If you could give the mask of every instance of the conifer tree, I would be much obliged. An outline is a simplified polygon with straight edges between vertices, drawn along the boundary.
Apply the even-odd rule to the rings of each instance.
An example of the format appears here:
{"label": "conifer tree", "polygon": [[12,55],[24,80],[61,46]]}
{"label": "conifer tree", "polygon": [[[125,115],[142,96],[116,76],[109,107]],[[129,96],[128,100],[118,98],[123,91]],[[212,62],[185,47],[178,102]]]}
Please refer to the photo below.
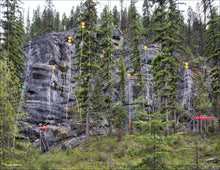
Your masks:
{"label": "conifer tree", "polygon": [[31,37],[32,39],[37,37],[43,35],[43,30],[41,17],[40,6],[38,6],[36,10],[33,11],[33,17],[31,26],[30,31]]}
{"label": "conifer tree", "polygon": [[[80,99],[80,106],[83,110],[86,115],[86,142],[90,141],[89,140],[89,122],[91,102],[93,100],[91,96],[92,87],[92,83],[94,79],[94,74],[99,67],[97,63],[99,57],[97,53],[98,45],[98,43],[95,36],[96,31],[97,15],[95,7],[97,5],[92,1],[94,0],[87,0],[84,4],[83,18],[82,18],[85,23],[85,29],[80,29],[78,33],[75,38],[77,47],[79,51],[75,57],[78,59],[78,63],[76,63],[77,67],[76,70],[81,70],[81,74],[75,78],[79,81],[79,85],[81,89],[78,93],[77,98]],[[80,43],[82,45],[80,50],[79,47]],[[82,40],[82,34],[83,36],[83,43]]]}
{"label": "conifer tree", "polygon": [[[181,133],[174,134],[167,137],[164,137],[162,133],[165,128],[166,130],[166,127],[169,122],[164,122],[165,116],[165,115],[158,114],[158,112],[156,112],[150,115],[154,118],[150,122],[147,113],[143,113],[142,117],[144,117],[147,119],[143,120],[135,121],[135,126],[140,129],[144,130],[145,134],[145,136],[137,139],[140,143],[142,143],[147,147],[143,149],[142,148],[141,153],[144,155],[142,161],[134,168],[147,169],[156,169],[154,170],[161,169],[168,169],[167,162],[167,157],[174,151],[169,147],[166,146],[172,145],[175,142],[180,141],[182,137]],[[151,127],[151,131],[149,131],[149,127]]]}
{"label": "conifer tree", "polygon": [[151,18],[151,14],[150,10],[152,6],[152,2],[149,0],[144,0],[143,7],[142,5],[143,16],[142,21],[144,29],[144,34],[148,41],[150,41],[150,40],[152,33],[152,27]]}
{"label": "conifer tree", "polygon": [[100,53],[102,53],[101,63],[102,73],[102,79],[105,85],[103,90],[105,91],[103,92],[107,92],[106,98],[105,100],[107,104],[107,113],[110,126],[109,136],[110,135],[112,135],[113,125],[113,111],[112,107],[113,103],[112,101],[112,97],[113,85],[112,87],[113,81],[113,76],[114,78],[112,67],[113,63],[113,59],[112,57],[114,50],[113,45],[113,41],[112,43],[111,39],[113,36],[112,25],[113,19],[111,14],[107,6],[105,6],[102,13],[101,14],[101,18],[100,20],[101,24],[99,28],[98,33],[99,34],[98,39],[100,39]]}
{"label": "conifer tree", "polygon": [[81,2],[79,6],[77,5],[74,17],[75,18],[75,22],[76,26],[80,24],[82,21],[83,23],[83,19],[82,16],[83,18],[82,14],[83,15],[82,11],[84,10],[84,4]]}
{"label": "conifer tree", "polygon": [[74,7],[72,7],[69,18],[68,22],[67,29],[70,29],[76,27],[76,20],[75,16]]}
{"label": "conifer tree", "polygon": [[120,19],[120,14],[117,9],[117,6],[114,6],[113,11],[113,21],[114,19],[113,24],[117,27],[119,27]]}
{"label": "conifer tree", "polygon": [[43,34],[46,34],[51,32],[55,30],[55,26],[54,17],[55,19],[54,15],[55,11],[53,9],[53,5],[52,0],[46,0],[46,6],[43,12],[42,17],[43,30]]}
{"label": "conifer tree", "polygon": [[121,18],[121,32],[122,30],[125,34],[127,32],[127,28],[128,20],[127,8],[126,7],[123,11],[123,14]]}
{"label": "conifer tree", "polygon": [[[131,49],[131,58],[134,70],[132,74],[136,75],[137,79],[138,93],[139,93],[138,96],[141,95],[142,97],[143,100],[144,98],[144,81],[142,80],[143,78],[141,72],[142,63],[141,62],[141,58],[143,58],[144,57],[140,55],[140,50],[139,45],[143,42],[142,33],[142,24],[141,24],[137,10],[135,6],[135,1],[131,1],[131,4],[129,8],[129,21],[130,23],[128,31],[128,35],[129,39],[131,39],[130,47]],[[143,105],[142,109],[144,109],[144,103],[142,102]]]}
{"label": "conifer tree", "polygon": [[[168,123],[168,117],[172,110],[176,118],[175,114],[176,110],[176,106],[175,102],[177,98],[177,80],[182,78],[180,78],[177,73],[178,59],[176,55],[175,57],[175,52],[179,52],[184,48],[180,45],[181,41],[179,39],[179,35],[177,31],[178,29],[178,22],[180,18],[178,16],[179,11],[176,8],[176,4],[175,0],[168,0],[167,2],[163,1],[165,4],[160,3],[159,9],[160,13],[159,12],[156,18],[160,20],[161,26],[156,30],[158,34],[154,41],[160,42],[162,46],[161,53],[157,54],[157,55],[152,61],[153,80],[155,83],[153,89],[157,91],[157,97],[161,97],[162,101],[161,106],[162,104],[161,112],[166,114],[166,120]],[[165,134],[166,136],[169,135],[169,126],[167,126]],[[166,3],[168,3],[168,8],[166,12]],[[162,92],[159,90],[162,89]]]}
{"label": "conifer tree", "polygon": [[54,31],[59,32],[60,26],[59,12],[56,12],[56,13],[54,21]]}
{"label": "conifer tree", "polygon": [[65,11],[63,15],[62,14],[61,26],[61,30],[59,31],[66,31],[67,30],[68,20],[67,15],[66,17]]}
{"label": "conifer tree", "polygon": [[7,161],[10,157],[11,156],[10,154],[12,142],[13,134],[14,127],[13,126],[15,122],[15,109],[12,103],[14,102],[11,97],[10,90],[13,90],[9,88],[12,82],[12,73],[10,70],[13,68],[9,68],[8,64],[11,63],[7,58],[9,53],[7,53],[5,49],[1,54],[0,67],[0,77],[1,75],[0,86],[0,112],[1,122],[0,120],[1,142],[1,153],[1,162]]}
{"label": "conifer tree", "polygon": [[120,70],[119,75],[120,75],[119,78],[120,96],[120,99],[122,103],[123,106],[125,106],[126,102],[126,89],[125,91],[126,85],[126,80],[125,78],[126,70],[124,62],[124,59],[122,55],[120,55],[119,66],[120,69],[118,70]]}
{"label": "conifer tree", "polygon": [[126,92],[125,87],[126,89],[126,80],[125,78],[126,74],[126,70],[124,62],[124,59],[122,55],[120,55],[119,61],[116,62],[117,66],[119,69],[119,76],[117,81],[119,88],[119,97],[120,95],[119,101],[118,101],[113,105],[114,117],[114,127],[117,128],[118,132],[117,134],[118,138],[118,143],[121,139],[122,137],[122,131],[124,127],[128,120],[128,114],[125,108],[126,104]]}
{"label": "conifer tree", "polygon": [[102,83],[101,69],[99,69],[95,74],[97,78],[95,80],[94,84],[94,88],[92,92],[92,96],[90,97],[94,100],[91,100],[91,114],[90,116],[93,120],[92,124],[90,121],[90,126],[92,126],[96,134],[96,140],[98,140],[98,133],[102,124],[103,119],[105,118],[105,114],[104,114],[106,110],[107,106],[106,105],[105,98],[103,90]]}
{"label": "conifer tree", "polygon": [[[7,61],[11,62],[13,65],[13,73],[14,79],[19,78],[17,79],[21,79],[21,73],[23,73],[24,61],[25,54],[24,53],[21,48],[23,47],[24,29],[22,23],[23,25],[21,18],[22,18],[20,14],[19,7],[19,1],[14,1],[4,0],[3,3],[3,9],[5,9],[3,13],[3,18],[5,18],[2,23],[2,26],[4,30],[3,37],[4,42],[2,45],[2,49],[0,50],[6,50],[8,53],[7,57],[8,59]],[[20,87],[21,87],[21,83],[16,84]],[[17,15],[20,16],[20,17],[17,17]]]}
{"label": "conifer tree", "polygon": [[22,152],[11,148],[15,146],[15,148],[25,149],[26,146],[28,146],[21,141],[17,140],[16,141],[15,145],[13,145],[13,138],[15,137],[20,139],[24,139],[24,136],[20,135],[19,132],[19,127],[21,122],[22,124],[21,118],[23,119],[26,115],[21,111],[18,112],[19,102],[18,104],[18,99],[20,96],[20,91],[21,87],[17,85],[21,82],[19,78],[14,76],[15,67],[13,66],[13,62],[8,60],[9,53],[11,53],[6,50],[2,50],[4,51],[1,51],[0,70],[0,78],[1,76],[0,83],[0,118],[1,116],[0,125],[0,151],[1,159],[0,161],[1,165],[8,162],[9,161],[15,156],[21,156],[18,154],[23,154]]}
{"label": "conifer tree", "polygon": [[30,21],[29,8],[28,9],[26,23],[27,23],[26,27],[25,31],[26,29],[26,42],[27,42],[31,39],[30,34],[30,29],[31,25]]}
{"label": "conifer tree", "polygon": [[205,34],[205,43],[206,41],[205,49],[205,53],[204,55],[208,58],[206,59],[210,62],[212,70],[211,69],[210,76],[212,80],[212,98],[213,104],[215,107],[216,112],[214,113],[218,113],[216,115],[218,118],[218,120],[220,116],[219,112],[220,114],[220,58],[219,60],[220,52],[220,29],[219,31],[220,24],[220,20],[215,8],[214,8],[212,4],[213,0],[209,0],[204,3],[204,8],[208,8],[207,9],[209,12],[209,17],[208,15],[209,20],[206,25],[207,25],[207,28]]}

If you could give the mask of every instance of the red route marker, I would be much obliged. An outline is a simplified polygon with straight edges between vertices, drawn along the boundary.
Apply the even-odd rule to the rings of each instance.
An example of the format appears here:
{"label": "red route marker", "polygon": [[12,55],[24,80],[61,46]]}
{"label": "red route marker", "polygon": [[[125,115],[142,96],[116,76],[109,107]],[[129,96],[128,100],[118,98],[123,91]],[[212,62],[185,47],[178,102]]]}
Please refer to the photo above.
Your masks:
{"label": "red route marker", "polygon": [[47,126],[44,127],[46,131],[48,128],[48,126]]}
{"label": "red route marker", "polygon": [[204,120],[208,119],[206,118],[208,117],[204,116]]}
{"label": "red route marker", "polygon": [[203,118],[203,116],[200,116],[200,120],[204,119]]}
{"label": "red route marker", "polygon": [[199,116],[196,116],[197,121],[199,118]]}
{"label": "red route marker", "polygon": [[39,129],[42,130],[42,126],[39,126]]}
{"label": "red route marker", "polygon": [[212,118],[212,116],[209,116],[210,121]]}

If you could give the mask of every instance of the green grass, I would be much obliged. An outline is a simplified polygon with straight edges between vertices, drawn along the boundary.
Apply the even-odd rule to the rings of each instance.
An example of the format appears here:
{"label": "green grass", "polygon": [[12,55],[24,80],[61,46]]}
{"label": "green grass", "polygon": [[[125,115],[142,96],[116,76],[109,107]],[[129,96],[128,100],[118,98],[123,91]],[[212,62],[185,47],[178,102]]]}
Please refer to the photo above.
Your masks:
{"label": "green grass", "polygon": [[[27,154],[13,159],[10,162],[14,164],[19,164],[23,166],[17,167],[4,167],[4,169],[28,169],[32,170],[43,169],[91,169],[109,170],[111,165],[113,169],[152,169],[149,167],[142,168],[134,167],[139,164],[145,156],[146,152],[143,152],[145,148],[149,147],[141,140],[139,140],[145,136],[137,133],[133,135],[127,134],[122,137],[122,141],[118,142],[116,136],[110,137],[106,137],[102,140],[96,141],[96,139],[92,137],[89,143],[81,143],[80,146],[73,149],[62,150],[60,146],[53,148],[48,152],[44,154],[41,153],[39,148],[33,146],[28,150]],[[192,167],[195,167],[195,160],[196,156],[195,151],[195,136],[191,134],[183,134],[181,138],[177,138],[174,143],[165,144],[163,150],[168,150],[169,154],[165,157],[162,158],[166,165],[166,169],[192,169]],[[220,147],[219,139],[215,137],[203,138],[200,136],[198,137],[199,157],[199,164],[201,168],[206,169],[203,167],[213,166],[217,167],[220,163],[216,164],[213,163],[207,164],[205,160],[211,157],[216,157],[220,160]],[[151,155],[154,153],[150,153]]]}

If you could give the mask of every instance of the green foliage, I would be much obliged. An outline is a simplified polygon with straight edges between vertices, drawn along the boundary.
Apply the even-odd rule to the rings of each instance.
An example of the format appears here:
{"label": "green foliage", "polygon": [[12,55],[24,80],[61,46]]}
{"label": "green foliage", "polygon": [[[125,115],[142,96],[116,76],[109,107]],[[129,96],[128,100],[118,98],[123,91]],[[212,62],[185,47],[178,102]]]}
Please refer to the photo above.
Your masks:
{"label": "green foliage", "polygon": [[122,30],[125,34],[127,31],[127,29],[128,25],[127,27],[128,23],[128,17],[127,8],[125,8],[122,13],[121,20],[121,26],[120,24],[121,32]]}
{"label": "green foliage", "polygon": [[113,60],[112,56],[114,51],[113,44],[114,43],[110,40],[113,36],[113,28],[112,26],[113,18],[107,6],[105,6],[102,13],[101,12],[100,24],[101,24],[98,30],[98,38],[100,42],[99,45],[99,54],[101,55],[100,60],[100,69],[101,67],[100,77],[102,80],[102,84],[104,84],[102,90],[107,93],[104,100],[105,102],[106,111],[108,119],[110,126],[110,135],[112,134],[112,130],[113,112],[112,108],[113,104],[112,99],[112,92],[114,89],[112,85],[113,83],[114,78],[112,67],[113,69]]}
{"label": "green foliage", "polygon": [[[3,42],[1,51],[4,50],[8,51],[7,56],[8,61],[10,61],[13,65],[13,71],[11,70],[13,74],[12,73],[13,78],[21,78],[21,73],[23,73],[24,61],[25,54],[24,53],[21,49],[23,46],[24,30],[23,25],[22,16],[19,10],[20,1],[8,1],[4,0],[1,5],[2,9],[4,9],[3,15],[2,26],[3,30],[4,30],[3,34],[3,38],[4,44]],[[18,16],[14,14],[17,12]]]}
{"label": "green foliage", "polygon": [[[0,61],[0,74],[1,78],[0,85],[0,115],[1,119],[0,124],[0,131],[1,135],[0,139],[1,139],[0,145],[1,163],[5,163],[10,162],[10,159],[12,155],[14,155],[18,156],[18,154],[28,145],[24,145],[21,141],[16,140],[15,147],[19,150],[16,150],[12,148],[15,136],[16,138],[25,139],[22,135],[19,135],[19,131],[18,128],[21,123],[21,119],[24,120],[25,113],[24,115],[24,113],[17,110],[20,106],[22,108],[17,101],[20,96],[20,90],[18,86],[17,85],[19,82],[19,78],[14,78],[13,73],[14,70],[13,63],[8,61],[8,51],[4,50],[1,55],[2,59]],[[14,97],[17,95],[18,97]]]}
{"label": "green foliage", "polygon": [[138,77],[136,85],[138,86],[139,92],[138,90],[138,95],[140,95],[140,90],[142,96],[144,95],[144,91],[143,77],[141,73],[141,58],[143,58],[144,57],[140,55],[140,50],[141,50],[139,46],[143,42],[142,33],[142,29],[143,27],[141,21],[140,23],[139,15],[135,6],[135,1],[131,1],[131,4],[129,8],[128,17],[129,23],[128,32],[128,36],[131,41],[130,44],[131,50],[130,54],[131,53],[130,57],[132,62],[134,71],[133,72],[132,74],[134,74]]}
{"label": "green foliage", "polygon": [[125,92],[126,82],[125,76],[126,74],[126,70],[124,62],[124,60],[123,56],[120,55],[119,66],[120,70],[119,68],[119,76],[120,74],[119,78],[118,82],[119,80],[120,92],[120,99],[123,105],[124,106],[125,106],[126,98],[126,90]]}
{"label": "green foliage", "polygon": [[126,111],[124,106],[118,103],[117,103],[113,106],[114,116],[114,127],[118,129],[119,129],[119,130],[124,128],[125,124],[128,120],[128,115]]}
{"label": "green foliage", "polygon": [[206,78],[201,76],[199,77],[198,77],[196,82],[197,82],[195,89],[195,94],[197,95],[194,95],[193,99],[194,103],[193,103],[195,111],[197,112],[197,115],[199,115],[203,113],[207,113],[206,114],[210,112],[212,107],[212,106],[211,102],[209,98],[208,85],[206,81]]}
{"label": "green foliage", "polygon": [[114,6],[113,11],[113,17],[114,21],[113,22],[114,26],[119,27],[120,19],[120,14],[117,9],[117,6]]}
{"label": "green foliage", "polygon": [[[99,54],[97,54],[98,44],[95,34],[96,32],[96,27],[97,17],[95,5],[96,5],[92,0],[88,0],[84,3],[83,20],[85,23],[85,29],[80,29],[76,35],[74,39],[75,39],[75,42],[78,49],[78,53],[73,57],[77,59],[78,63],[73,63],[77,66],[76,71],[80,71],[80,74],[74,78],[78,81],[78,86],[80,89],[78,94],[77,92],[77,98],[78,98],[80,102],[80,106],[86,113],[86,139],[88,142],[89,138],[89,120],[90,108],[93,100],[92,96],[90,92],[93,91],[92,84],[91,82],[94,82],[96,74],[97,71],[98,73],[100,68],[98,63],[99,59]],[[81,43],[81,47],[79,49],[79,47]]]}
{"label": "green foliage", "polygon": [[209,9],[209,17],[208,15],[209,20],[206,25],[207,27],[205,34],[205,41],[206,43],[204,49],[205,47],[205,52],[204,54],[207,58],[208,61],[210,61],[211,67],[212,69],[210,73],[210,77],[212,82],[212,95],[213,105],[214,105],[217,112],[216,116],[219,117],[219,108],[218,103],[220,103],[220,62],[219,58],[220,54],[220,33],[219,29],[220,25],[220,20],[217,12],[213,5],[211,0],[204,2],[204,8],[208,11]]}

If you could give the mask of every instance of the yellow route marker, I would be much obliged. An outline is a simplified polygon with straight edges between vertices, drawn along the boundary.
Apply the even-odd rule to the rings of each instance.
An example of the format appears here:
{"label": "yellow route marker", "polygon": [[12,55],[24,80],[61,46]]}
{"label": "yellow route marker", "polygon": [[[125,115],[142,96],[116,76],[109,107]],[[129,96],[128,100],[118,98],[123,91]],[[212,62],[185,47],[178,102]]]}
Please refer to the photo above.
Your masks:
{"label": "yellow route marker", "polygon": [[146,44],[144,47],[145,51],[147,48]]}
{"label": "yellow route marker", "polygon": [[71,36],[69,36],[68,39],[68,43],[71,43]]}
{"label": "yellow route marker", "polygon": [[81,22],[81,28],[84,29],[85,27],[85,22]]}
{"label": "yellow route marker", "polygon": [[189,67],[188,66],[188,62],[185,62],[185,68],[188,69]]}

